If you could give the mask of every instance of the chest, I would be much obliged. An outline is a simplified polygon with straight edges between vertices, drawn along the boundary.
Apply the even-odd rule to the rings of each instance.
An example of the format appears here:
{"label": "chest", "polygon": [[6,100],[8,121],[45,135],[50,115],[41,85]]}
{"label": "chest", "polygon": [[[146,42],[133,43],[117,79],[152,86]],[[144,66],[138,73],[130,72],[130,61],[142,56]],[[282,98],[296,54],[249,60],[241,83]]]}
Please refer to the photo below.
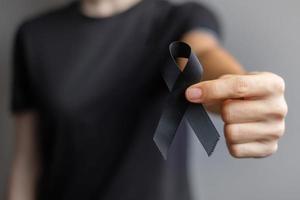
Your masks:
{"label": "chest", "polygon": [[34,80],[38,95],[45,106],[54,112],[60,112],[76,114],[87,110],[94,111],[96,108],[102,110],[108,110],[114,107],[118,107],[126,109],[135,105],[142,101],[142,98],[146,98],[150,97],[163,86],[160,75],[160,69],[168,60],[162,52],[167,52],[167,47],[161,46],[158,41],[149,43],[145,34],[139,33],[135,36],[127,32],[117,37],[113,37],[99,31],[99,34],[87,35],[82,38],[82,34],[72,37],[72,39],[65,39],[53,44],[48,44],[47,48],[43,48],[39,53],[39,61],[36,66]]}

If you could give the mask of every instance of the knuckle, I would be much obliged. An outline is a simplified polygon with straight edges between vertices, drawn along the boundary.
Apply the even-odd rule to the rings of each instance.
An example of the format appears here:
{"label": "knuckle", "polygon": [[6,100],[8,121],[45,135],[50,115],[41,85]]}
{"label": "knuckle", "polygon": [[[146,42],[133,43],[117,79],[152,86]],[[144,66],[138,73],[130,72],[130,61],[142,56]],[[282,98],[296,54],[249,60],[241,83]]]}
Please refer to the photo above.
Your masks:
{"label": "knuckle", "polygon": [[249,84],[246,79],[240,76],[238,76],[234,78],[234,89],[233,87],[234,92],[237,96],[242,97],[246,94],[249,89]]}
{"label": "knuckle", "polygon": [[283,116],[285,117],[287,115],[288,111],[288,106],[285,100],[283,98],[282,108]]}
{"label": "knuckle", "polygon": [[223,120],[223,121],[228,123],[232,121],[232,113],[230,105],[228,102],[224,102],[222,108],[221,112],[221,116]]}
{"label": "knuckle", "polygon": [[263,148],[263,150],[259,156],[260,157],[266,157],[271,155],[277,152],[278,148],[278,144],[277,142],[273,142],[271,143],[265,144],[265,148]]}
{"label": "knuckle", "polygon": [[210,99],[215,100],[213,99],[218,99],[219,97],[219,88],[217,83],[212,83],[214,84],[209,84],[209,88],[208,86],[209,91],[207,92],[206,92]]}
{"label": "knuckle", "polygon": [[237,125],[231,124],[229,124],[225,126],[225,136],[228,143],[232,144],[238,142],[239,138],[239,127]]}
{"label": "knuckle", "polygon": [[284,135],[285,131],[285,122],[283,119],[281,123],[279,123],[278,132],[279,136],[282,137]]}
{"label": "knuckle", "polygon": [[272,154],[276,153],[278,150],[278,148],[279,146],[277,142],[273,145],[272,152]]}
{"label": "knuckle", "polygon": [[280,122],[276,125],[276,129],[275,127],[274,130],[270,135],[271,140],[278,140],[284,135],[285,129],[285,125],[284,121]]}
{"label": "knuckle", "polygon": [[274,74],[272,74],[274,78],[275,82],[274,80],[274,87],[275,91],[277,91],[279,93],[284,93],[285,89],[285,82],[283,78],[278,75]]}
{"label": "knuckle", "polygon": [[284,79],[280,76],[276,74],[269,72],[265,72],[261,73],[263,74],[265,79],[269,81],[268,82],[265,86],[269,93],[283,94],[285,90],[285,83]]}
{"label": "knuckle", "polygon": [[276,142],[270,145],[269,146],[267,149],[266,156],[272,155],[273,154],[277,152],[278,148],[278,143]]}
{"label": "knuckle", "polygon": [[212,84],[205,82],[201,88],[202,90],[201,99],[204,101],[211,100],[209,99],[214,99],[215,93],[216,93],[216,89],[215,88],[217,87],[213,86],[216,84]]}
{"label": "knuckle", "polygon": [[240,148],[238,145],[230,145],[229,148],[229,152],[232,157],[237,158],[241,158],[242,156]]}
{"label": "knuckle", "polygon": [[285,118],[285,115],[286,117],[288,111],[288,107],[285,101],[286,100],[281,100],[283,101],[279,101],[275,103],[274,103],[272,111],[271,110],[271,115],[272,115],[277,118],[281,119]]}

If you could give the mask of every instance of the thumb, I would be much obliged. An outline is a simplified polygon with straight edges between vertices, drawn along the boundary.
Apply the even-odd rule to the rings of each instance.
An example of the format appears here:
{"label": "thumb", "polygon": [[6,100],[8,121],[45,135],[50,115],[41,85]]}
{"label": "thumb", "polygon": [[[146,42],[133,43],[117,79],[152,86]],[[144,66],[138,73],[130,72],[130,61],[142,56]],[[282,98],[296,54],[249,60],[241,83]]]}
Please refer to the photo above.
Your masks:
{"label": "thumb", "polygon": [[198,86],[197,87],[195,86],[190,86],[190,87],[186,89],[185,94],[187,100],[194,103],[201,103],[202,98],[203,94],[203,90]]}
{"label": "thumb", "polygon": [[235,99],[247,97],[258,97],[273,94],[274,88],[274,84],[278,86],[278,81],[274,81],[274,75],[267,73],[258,73],[260,74],[242,75],[234,75],[208,81],[204,81],[193,85],[186,89],[186,97],[190,102],[197,103],[204,103],[208,104],[213,103],[220,100],[231,99]]}
{"label": "thumb", "polygon": [[193,85],[187,88],[185,94],[187,100],[193,103],[200,103],[209,104],[223,100],[232,96],[232,88],[229,80],[227,79],[218,79],[214,80],[204,81]]}

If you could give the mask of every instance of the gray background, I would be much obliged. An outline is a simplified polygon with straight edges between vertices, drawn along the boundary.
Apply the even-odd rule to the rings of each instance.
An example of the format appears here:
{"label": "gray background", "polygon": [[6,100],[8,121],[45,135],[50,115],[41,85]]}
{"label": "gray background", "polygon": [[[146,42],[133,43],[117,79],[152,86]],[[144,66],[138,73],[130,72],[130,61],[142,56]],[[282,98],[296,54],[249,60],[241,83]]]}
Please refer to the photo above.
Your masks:
{"label": "gray background", "polygon": [[[280,144],[278,153],[266,159],[249,159],[239,160],[231,158],[228,154],[223,136],[212,157],[208,158],[194,135],[190,134],[191,142],[190,149],[191,155],[190,162],[190,176],[193,187],[195,199],[216,200],[220,199],[229,200],[262,200],[266,199],[279,200],[300,200],[300,166],[299,146],[300,136],[297,130],[299,122],[297,114],[300,110],[299,102],[298,78],[300,71],[300,50],[300,0],[253,0],[249,1],[231,0],[201,0],[215,10],[219,15],[224,27],[224,46],[235,55],[248,70],[267,71],[272,71],[279,74],[285,78],[287,87],[286,96],[289,107],[289,113],[287,118],[286,133]],[[4,199],[5,181],[9,167],[13,143],[12,124],[8,109],[9,73],[9,68],[12,37],[16,27],[23,19],[50,8],[66,2],[66,0],[0,0],[0,7],[0,200]],[[219,118],[213,118],[220,132],[222,132],[222,124]]]}

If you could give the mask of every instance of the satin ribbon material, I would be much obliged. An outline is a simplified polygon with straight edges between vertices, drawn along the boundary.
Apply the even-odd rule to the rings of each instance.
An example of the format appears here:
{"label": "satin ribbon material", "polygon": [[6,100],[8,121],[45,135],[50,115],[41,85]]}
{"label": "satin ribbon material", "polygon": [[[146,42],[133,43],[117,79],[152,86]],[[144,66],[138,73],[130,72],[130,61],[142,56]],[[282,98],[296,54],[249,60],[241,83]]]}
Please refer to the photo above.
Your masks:
{"label": "satin ribbon material", "polygon": [[[168,97],[166,106],[164,109],[154,135],[154,141],[165,159],[167,159],[168,151],[176,134],[177,129],[183,118],[185,118],[192,128],[209,156],[211,155],[220,137],[217,131],[204,108],[202,104],[196,104],[188,102],[185,97],[185,91],[187,87],[200,81],[203,71],[203,69],[198,59],[192,51],[189,45],[183,42],[176,41],[171,43],[169,47],[170,54],[173,60],[172,64],[165,67],[162,72],[162,76],[168,88],[170,93]],[[181,57],[189,59],[183,71],[181,72],[177,64],[176,59]]]}

